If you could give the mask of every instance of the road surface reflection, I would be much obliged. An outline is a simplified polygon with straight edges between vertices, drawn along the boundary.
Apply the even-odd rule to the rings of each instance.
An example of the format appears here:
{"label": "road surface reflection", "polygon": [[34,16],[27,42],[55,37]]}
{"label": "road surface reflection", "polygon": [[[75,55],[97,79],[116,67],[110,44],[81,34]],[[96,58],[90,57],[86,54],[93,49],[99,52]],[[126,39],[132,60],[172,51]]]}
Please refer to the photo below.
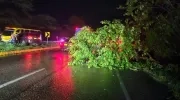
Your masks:
{"label": "road surface reflection", "polygon": [[27,53],[23,55],[23,60],[24,64],[23,71],[26,72],[27,72],[33,69],[34,68],[36,68],[36,66],[39,66],[41,61],[41,53],[39,52],[35,54],[31,53]]}
{"label": "road surface reflection", "polygon": [[56,74],[53,74],[52,79],[52,89],[54,90],[52,90],[55,94],[59,96],[58,98],[62,100],[71,100],[72,98],[72,97],[74,90],[74,85],[72,77],[72,71],[70,67],[68,66],[68,62],[69,58],[68,54],[63,53],[59,52],[60,53],[56,53],[52,56],[54,57],[53,64],[54,72],[55,70]]}

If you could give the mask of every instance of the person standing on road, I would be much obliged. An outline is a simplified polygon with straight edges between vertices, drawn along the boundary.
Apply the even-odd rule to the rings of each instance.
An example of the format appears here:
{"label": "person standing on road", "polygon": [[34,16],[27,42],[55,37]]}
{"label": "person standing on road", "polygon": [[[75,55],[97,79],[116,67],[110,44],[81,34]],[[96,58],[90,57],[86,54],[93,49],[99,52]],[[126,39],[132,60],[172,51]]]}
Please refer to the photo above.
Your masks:
{"label": "person standing on road", "polygon": [[17,42],[18,43],[20,44],[23,36],[23,34],[19,32],[19,33],[16,34]]}
{"label": "person standing on road", "polygon": [[16,34],[12,33],[11,36],[11,43],[16,43],[17,38]]}

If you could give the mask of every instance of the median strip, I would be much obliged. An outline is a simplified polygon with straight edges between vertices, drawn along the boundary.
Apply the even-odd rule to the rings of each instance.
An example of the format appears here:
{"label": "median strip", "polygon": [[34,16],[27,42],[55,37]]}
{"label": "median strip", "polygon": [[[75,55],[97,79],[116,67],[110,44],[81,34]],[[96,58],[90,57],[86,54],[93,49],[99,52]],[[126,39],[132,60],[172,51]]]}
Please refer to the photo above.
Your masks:
{"label": "median strip", "polygon": [[40,69],[30,73],[18,78],[5,83],[1,85],[0,84],[0,89],[14,83],[28,77],[32,75],[42,71],[46,69],[45,68],[41,68],[43,69]]}
{"label": "median strip", "polygon": [[54,46],[56,47],[52,47],[40,48],[31,49],[23,50],[18,50],[5,52],[0,52],[0,56],[4,56],[9,55],[17,54],[29,52],[40,51],[46,50],[59,49],[59,46]]}

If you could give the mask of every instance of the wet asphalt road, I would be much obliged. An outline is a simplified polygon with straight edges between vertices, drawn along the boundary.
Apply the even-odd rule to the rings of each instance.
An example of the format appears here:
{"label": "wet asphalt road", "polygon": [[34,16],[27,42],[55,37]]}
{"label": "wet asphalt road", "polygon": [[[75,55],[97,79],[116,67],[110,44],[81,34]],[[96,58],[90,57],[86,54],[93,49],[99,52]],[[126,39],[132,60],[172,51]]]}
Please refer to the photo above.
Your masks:
{"label": "wet asphalt road", "polygon": [[93,68],[89,69],[86,67],[78,66],[80,67],[72,67],[68,66],[69,56],[66,52],[62,52],[58,50],[54,51],[50,51],[40,52],[28,53],[21,55],[12,56],[0,58],[0,100],[127,100],[126,95],[123,90],[122,83],[123,82],[125,86],[125,89],[130,97],[130,100],[166,100],[165,98],[169,95],[168,90],[165,86],[154,81],[148,76],[143,73],[132,72],[128,71],[120,72],[121,78],[120,80],[115,71],[111,71],[104,69],[95,69]]}

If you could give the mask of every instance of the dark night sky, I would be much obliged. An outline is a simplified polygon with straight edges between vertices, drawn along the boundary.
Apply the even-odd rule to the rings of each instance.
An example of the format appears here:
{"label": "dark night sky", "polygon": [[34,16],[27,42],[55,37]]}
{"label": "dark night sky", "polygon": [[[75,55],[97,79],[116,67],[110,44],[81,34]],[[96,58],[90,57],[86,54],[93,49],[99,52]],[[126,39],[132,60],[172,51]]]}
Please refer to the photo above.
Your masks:
{"label": "dark night sky", "polygon": [[83,17],[85,21],[88,25],[98,26],[101,20],[106,20],[104,19],[110,20],[114,18],[121,18],[122,14],[123,14],[122,11],[115,9],[120,5],[118,4],[122,4],[126,1],[124,0],[34,0],[34,4],[35,14],[41,13],[42,14],[48,14],[54,17],[58,20],[60,24],[67,24],[67,21],[70,16],[74,15]]}

